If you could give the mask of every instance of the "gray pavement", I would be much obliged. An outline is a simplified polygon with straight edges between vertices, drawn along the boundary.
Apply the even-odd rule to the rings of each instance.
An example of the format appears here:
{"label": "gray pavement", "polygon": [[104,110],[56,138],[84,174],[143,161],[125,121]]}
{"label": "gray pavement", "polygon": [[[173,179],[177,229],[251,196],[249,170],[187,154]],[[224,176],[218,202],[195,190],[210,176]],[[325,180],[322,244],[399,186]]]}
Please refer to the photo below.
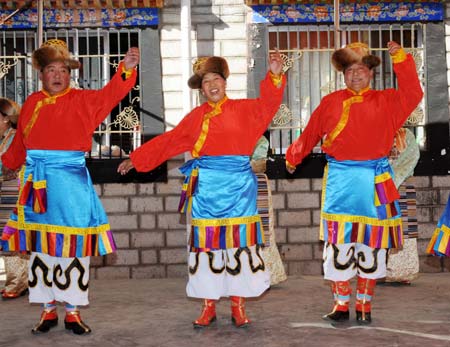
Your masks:
{"label": "gray pavement", "polygon": [[218,320],[213,327],[194,331],[191,323],[200,312],[200,302],[188,299],[185,294],[185,279],[115,280],[92,280],[90,290],[90,306],[82,310],[82,317],[94,331],[88,336],[77,336],[65,331],[63,323],[63,306],[58,307],[61,323],[45,335],[35,336],[30,333],[30,329],[38,321],[41,309],[38,305],[30,305],[25,297],[10,301],[0,301],[0,347],[18,346],[22,347],[35,346],[53,347],[64,346],[113,346],[117,347],[150,346],[212,346],[216,347],[227,346],[308,346],[409,346],[450,346],[450,273],[423,274],[409,286],[377,285],[372,313],[373,322],[370,326],[360,327],[354,323],[354,295],[352,295],[351,323],[334,326],[321,319],[321,315],[328,312],[333,304],[329,287],[320,276],[290,277],[287,281],[272,288],[261,298],[247,302],[247,311],[252,323],[247,329],[236,329],[230,322],[229,299],[222,299],[218,304]]}

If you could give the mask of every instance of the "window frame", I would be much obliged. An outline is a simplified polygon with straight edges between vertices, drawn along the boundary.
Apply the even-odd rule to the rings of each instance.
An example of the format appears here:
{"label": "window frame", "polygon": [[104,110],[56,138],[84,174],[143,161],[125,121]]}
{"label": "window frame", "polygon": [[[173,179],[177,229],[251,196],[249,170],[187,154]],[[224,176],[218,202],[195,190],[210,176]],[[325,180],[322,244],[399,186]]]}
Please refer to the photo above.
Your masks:
{"label": "window frame", "polygon": [[[450,162],[449,137],[448,90],[445,55],[445,28],[443,22],[431,22],[424,25],[424,64],[427,68],[424,77],[424,88],[426,88],[426,98],[424,105],[427,116],[427,123],[424,127],[424,146],[421,150],[421,155],[414,172],[415,176],[445,175],[449,173]],[[295,178],[323,178],[323,170],[326,163],[325,155],[321,153],[312,153],[306,157],[302,163],[292,175],[285,170],[285,159],[284,155],[268,153],[270,158],[267,163],[267,176],[272,179]],[[258,81],[262,79],[267,69],[267,58],[269,50],[268,29],[268,24],[253,24],[250,29],[252,40],[250,45],[252,58],[254,66],[249,75],[249,97],[257,97],[259,92],[256,88]]]}

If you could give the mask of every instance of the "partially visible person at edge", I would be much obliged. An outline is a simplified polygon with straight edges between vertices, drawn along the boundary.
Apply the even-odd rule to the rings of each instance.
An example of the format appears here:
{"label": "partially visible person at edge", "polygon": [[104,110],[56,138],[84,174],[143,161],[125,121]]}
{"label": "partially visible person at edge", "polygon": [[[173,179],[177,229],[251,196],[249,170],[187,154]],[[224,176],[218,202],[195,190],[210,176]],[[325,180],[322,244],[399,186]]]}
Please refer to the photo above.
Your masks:
{"label": "partially visible person at edge", "polygon": [[190,150],[193,158],[179,169],[186,177],[180,203],[180,211],[191,211],[192,222],[189,240],[190,251],[188,256],[189,278],[186,291],[189,297],[204,299],[202,314],[192,324],[197,328],[209,326],[216,319],[215,302],[222,297],[231,297],[232,322],[238,327],[244,327],[250,323],[244,308],[245,297],[258,297],[270,286],[270,277],[261,255],[264,238],[260,217],[257,212],[257,182],[250,165],[250,157],[258,140],[266,129],[277,111],[282,99],[286,79],[282,73],[281,55],[277,52],[270,57],[270,70],[261,84],[259,99],[230,100],[226,94],[227,81],[229,70],[226,60],[216,56],[199,58],[194,65],[194,74],[187,83],[191,89],[200,89],[207,101],[187,114],[174,129],[153,139],[131,153],[130,157],[119,165],[118,172],[125,175],[132,167],[141,172],[151,170],[169,158]]}
{"label": "partially visible person at edge", "polygon": [[76,334],[85,334],[92,331],[81,319],[78,306],[88,305],[89,272],[90,256],[104,255],[113,252],[116,248],[105,211],[94,189],[86,166],[84,153],[90,150],[93,132],[110,112],[128,93],[136,83],[136,67],[139,62],[139,48],[130,48],[119,65],[117,72],[106,86],[99,90],[79,90],[70,88],[70,70],[79,68],[79,61],[72,59],[64,41],[54,39],[46,42],[32,54],[33,67],[37,69],[42,83],[42,90],[29,96],[23,106],[16,135],[8,151],[2,156],[3,170],[7,173],[18,168],[25,162],[25,166],[20,173],[20,192],[16,211],[11,216],[3,232],[3,246],[4,250],[31,251],[29,274],[29,299],[31,303],[42,303],[43,309],[40,320],[32,330],[34,334],[45,333],[58,324],[56,301],[65,302],[65,328]]}
{"label": "partially visible person at edge", "polygon": [[[28,256],[25,254],[11,253],[9,254],[4,254],[4,262],[6,277],[5,285],[1,292],[2,299],[6,300],[10,299],[14,299],[26,294],[28,286],[28,273],[27,269],[28,261]],[[1,139],[0,146],[0,155],[4,153],[10,145],[15,135],[18,118],[20,111],[20,107],[13,101],[7,98],[0,98],[0,135]],[[6,182],[0,172],[1,179],[0,184],[0,225],[2,229],[7,220],[7,217],[12,210],[18,194],[18,188],[17,177],[9,177],[13,180]]]}
{"label": "partially visible person at edge", "polygon": [[274,223],[274,217],[271,188],[269,181],[265,173],[266,169],[266,162],[268,158],[269,142],[264,135],[258,140],[250,161],[252,169],[257,179],[257,204],[258,212],[260,216],[265,234],[265,245],[263,254],[266,267],[270,274],[270,282],[271,286],[281,283],[287,279],[285,268],[283,263],[276,243]]}
{"label": "partially visible person at edge", "polygon": [[414,170],[420,158],[420,150],[413,132],[407,128],[403,127],[396,132],[394,143],[388,158],[394,174],[393,180],[400,194],[400,205],[402,214],[403,226],[403,234],[404,240],[402,249],[390,249],[387,255],[387,263],[385,283],[399,283],[407,285],[411,284],[411,281],[417,278],[419,274],[419,259],[417,247],[417,240],[418,234],[416,210],[416,195],[414,185],[414,178],[407,180],[414,174]]}
{"label": "partially visible person at edge", "polygon": [[398,201],[399,195],[392,178],[393,173],[387,158],[396,132],[419,103],[423,95],[413,58],[396,42],[390,41],[387,46],[398,82],[398,89],[372,90],[369,85],[374,76],[374,68],[380,64],[380,58],[370,54],[367,44],[358,42],[352,43],[334,52],[332,56],[332,63],[337,70],[343,72],[346,88],[325,96],[312,115],[303,133],[288,149],[286,155],[286,168],[291,174],[318,142],[323,139],[322,149],[328,156],[323,181],[320,239],[324,241],[324,278],[331,281],[334,304],[333,310],[322,318],[333,321],[349,321],[350,279],[357,275],[356,298],[356,321],[360,324],[371,323],[371,303],[377,278],[386,276],[386,249],[401,247],[403,239],[401,214]]}
{"label": "partially visible person at edge", "polygon": [[450,194],[446,205],[439,219],[435,229],[428,244],[426,249],[426,253],[442,257],[450,257]]}
{"label": "partially visible person at edge", "polygon": [[449,195],[446,206],[439,219],[435,229],[429,242],[426,249],[426,253],[431,254],[437,256],[446,257],[450,257],[450,195]]}

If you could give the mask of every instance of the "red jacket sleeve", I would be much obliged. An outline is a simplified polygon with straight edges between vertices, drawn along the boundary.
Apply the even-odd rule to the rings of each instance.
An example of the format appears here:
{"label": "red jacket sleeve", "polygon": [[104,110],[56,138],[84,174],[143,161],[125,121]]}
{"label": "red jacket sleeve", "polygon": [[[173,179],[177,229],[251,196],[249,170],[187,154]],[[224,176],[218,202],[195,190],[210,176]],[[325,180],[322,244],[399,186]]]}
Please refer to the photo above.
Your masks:
{"label": "red jacket sleeve", "polygon": [[311,115],[310,119],[300,137],[289,146],[286,153],[286,161],[292,166],[296,166],[301,163],[304,158],[311,152],[314,147],[320,140],[324,135],[322,128],[323,116],[325,108],[328,103],[329,97],[325,97]]}
{"label": "red jacket sleeve", "polygon": [[284,90],[286,85],[286,76],[283,74],[281,77],[281,84],[278,86],[275,85],[272,79],[270,72],[269,71],[266,75],[265,79],[261,81],[260,86],[260,97],[255,100],[259,109],[261,109],[261,117],[256,118],[256,123],[263,125],[263,131],[271,121],[278,110],[282,101],[283,97]]}
{"label": "red jacket sleeve", "polygon": [[132,68],[132,72],[129,77],[124,79],[122,76],[124,67],[122,61],[118,67],[117,71],[108,83],[102,89],[89,91],[90,93],[89,98],[94,102],[86,102],[82,104],[86,109],[86,113],[88,116],[88,131],[94,131],[98,126],[118,103],[125,97],[134,86],[136,82],[137,74],[136,70]]}
{"label": "red jacket sleeve", "polygon": [[395,122],[395,128],[398,129],[403,126],[404,123],[417,106],[423,97],[423,91],[417,74],[415,62],[411,54],[407,54],[405,60],[399,63],[393,64],[394,71],[396,75],[398,83],[398,89],[394,91],[393,96],[394,102],[398,105]]}
{"label": "red jacket sleeve", "polygon": [[140,172],[144,172],[152,170],[165,161],[172,157],[188,151],[192,149],[199,135],[204,113],[202,105],[189,113],[182,120],[175,128],[156,137],[142,145],[129,155],[135,169]]}

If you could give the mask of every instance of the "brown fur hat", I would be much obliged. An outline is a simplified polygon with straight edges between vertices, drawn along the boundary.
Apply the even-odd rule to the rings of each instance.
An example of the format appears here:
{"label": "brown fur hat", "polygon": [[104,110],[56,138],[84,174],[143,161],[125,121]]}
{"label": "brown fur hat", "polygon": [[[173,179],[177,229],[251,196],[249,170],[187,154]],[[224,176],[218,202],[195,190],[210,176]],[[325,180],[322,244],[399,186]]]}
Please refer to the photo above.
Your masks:
{"label": "brown fur hat", "polygon": [[370,54],[368,45],[364,43],[359,42],[355,42],[335,51],[332,56],[332,63],[336,70],[343,72],[354,63],[363,63],[370,69],[377,67],[380,63],[380,58],[374,55]]}
{"label": "brown fur hat", "polygon": [[215,56],[209,57],[201,57],[197,59],[193,66],[193,70],[194,74],[189,78],[188,83],[189,87],[193,89],[200,89],[204,75],[208,73],[215,73],[219,74],[226,80],[229,75],[229,70],[228,65],[225,59],[221,57]]}
{"label": "brown fur hat", "polygon": [[20,112],[20,108],[18,104],[15,102],[7,98],[0,97],[0,113],[1,113],[5,116],[7,116],[9,120],[13,127],[15,127],[17,123]]}
{"label": "brown fur hat", "polygon": [[32,55],[32,64],[35,69],[42,70],[46,66],[53,62],[58,61],[64,62],[70,69],[78,69],[80,66],[80,62],[77,60],[71,58],[66,42],[58,39],[52,39],[43,43],[40,48],[34,51]]}

